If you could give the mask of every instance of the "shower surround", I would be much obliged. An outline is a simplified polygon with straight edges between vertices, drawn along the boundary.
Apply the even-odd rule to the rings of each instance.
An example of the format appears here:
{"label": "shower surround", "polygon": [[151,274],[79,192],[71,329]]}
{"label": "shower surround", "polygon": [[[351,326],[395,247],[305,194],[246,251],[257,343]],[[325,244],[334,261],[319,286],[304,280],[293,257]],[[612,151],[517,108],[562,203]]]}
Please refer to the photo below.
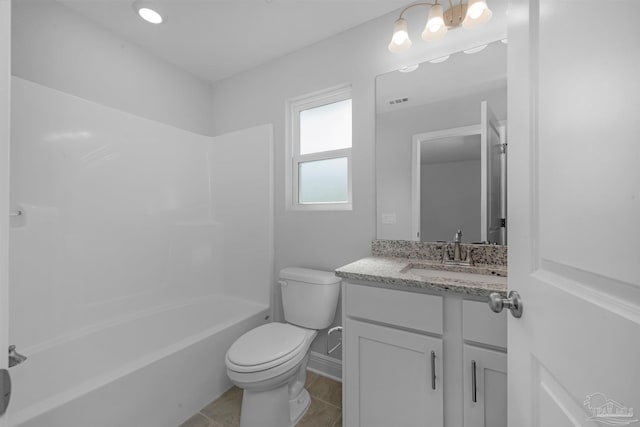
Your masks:
{"label": "shower surround", "polygon": [[12,369],[14,389],[9,418],[15,427],[134,426],[174,427],[231,386],[225,374],[224,355],[230,344],[244,332],[268,320],[273,276],[273,215],[272,126],[265,125],[211,138],[149,120],[14,77],[12,83],[11,208],[24,214],[12,217],[10,240],[10,339],[29,360]]}

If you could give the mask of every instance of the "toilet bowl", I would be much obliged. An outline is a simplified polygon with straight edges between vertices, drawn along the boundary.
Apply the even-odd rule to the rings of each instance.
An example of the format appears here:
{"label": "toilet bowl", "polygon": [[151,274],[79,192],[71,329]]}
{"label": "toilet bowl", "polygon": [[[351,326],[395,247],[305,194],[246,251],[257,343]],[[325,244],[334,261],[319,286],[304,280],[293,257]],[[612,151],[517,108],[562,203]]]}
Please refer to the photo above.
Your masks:
{"label": "toilet bowl", "polygon": [[243,391],[240,427],[283,427],[294,426],[306,412],[310,404],[310,397],[304,387],[311,343],[317,335],[317,330],[327,328],[333,320],[338,299],[340,279],[336,277],[332,273],[300,268],[288,268],[282,270],[280,274],[284,309],[286,323],[272,323],[260,326],[246,333],[236,340],[227,352],[226,359],[227,373],[230,380]]}

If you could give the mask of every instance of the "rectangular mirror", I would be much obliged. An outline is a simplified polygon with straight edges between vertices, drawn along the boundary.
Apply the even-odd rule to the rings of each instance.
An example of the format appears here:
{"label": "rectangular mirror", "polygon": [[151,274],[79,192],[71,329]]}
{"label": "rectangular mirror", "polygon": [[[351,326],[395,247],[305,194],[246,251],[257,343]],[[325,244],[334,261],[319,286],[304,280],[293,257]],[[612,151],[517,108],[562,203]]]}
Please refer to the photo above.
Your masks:
{"label": "rectangular mirror", "polygon": [[500,40],[487,45],[422,63],[412,72],[393,71],[376,77],[376,148],[377,238],[394,240],[451,241],[457,230],[462,230],[462,242],[506,244],[506,150],[507,116],[506,45]]}

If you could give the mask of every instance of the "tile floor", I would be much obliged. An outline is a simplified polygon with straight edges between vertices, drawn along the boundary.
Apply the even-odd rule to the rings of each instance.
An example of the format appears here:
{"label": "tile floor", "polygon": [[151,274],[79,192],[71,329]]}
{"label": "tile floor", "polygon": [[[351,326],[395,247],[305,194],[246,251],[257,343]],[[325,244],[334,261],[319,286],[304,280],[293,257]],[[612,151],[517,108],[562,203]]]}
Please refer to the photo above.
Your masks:
{"label": "tile floor", "polygon": [[[306,384],[306,388],[311,396],[311,406],[296,427],[342,427],[342,387],[341,383],[308,371]],[[206,406],[179,427],[239,427],[240,409],[242,397],[242,390],[237,387],[233,387],[216,400]]]}

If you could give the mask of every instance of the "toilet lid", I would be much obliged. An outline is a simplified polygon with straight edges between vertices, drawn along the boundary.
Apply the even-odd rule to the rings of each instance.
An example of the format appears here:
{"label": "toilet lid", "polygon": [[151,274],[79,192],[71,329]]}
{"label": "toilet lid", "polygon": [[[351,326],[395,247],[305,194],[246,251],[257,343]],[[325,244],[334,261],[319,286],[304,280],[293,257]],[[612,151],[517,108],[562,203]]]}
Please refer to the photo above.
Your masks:
{"label": "toilet lid", "polygon": [[[247,367],[268,364],[272,366],[285,362],[295,356],[304,343],[306,334],[304,329],[289,324],[281,323],[270,323],[256,328],[242,335],[230,348],[227,354],[228,360],[236,365]],[[277,361],[281,363],[270,363]]]}

